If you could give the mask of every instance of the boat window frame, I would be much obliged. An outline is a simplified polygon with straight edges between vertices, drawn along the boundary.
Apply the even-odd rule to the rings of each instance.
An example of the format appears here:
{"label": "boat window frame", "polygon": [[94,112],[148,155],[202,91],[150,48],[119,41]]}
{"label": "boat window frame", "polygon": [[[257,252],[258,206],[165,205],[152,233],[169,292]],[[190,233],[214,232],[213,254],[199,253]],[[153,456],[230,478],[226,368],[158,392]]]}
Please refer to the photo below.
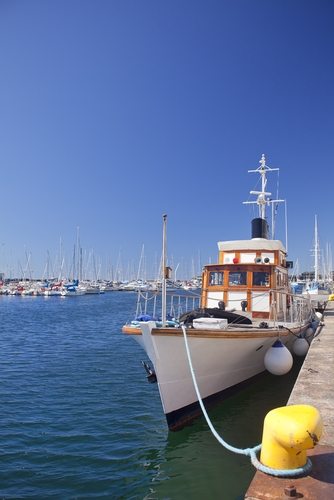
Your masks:
{"label": "boat window frame", "polygon": [[[228,270],[228,286],[231,287],[247,287],[247,271],[243,271],[239,269]],[[242,275],[242,281],[244,281],[245,282],[240,283],[240,278],[238,279],[238,283],[232,282],[230,278],[232,274],[237,275],[237,274]]]}
{"label": "boat window frame", "polygon": [[[264,287],[268,288],[270,285],[270,272],[266,270],[267,271],[259,270],[255,270],[257,271],[252,271],[252,286],[255,287],[259,286],[260,287]],[[257,278],[255,281],[255,275],[266,275],[265,279],[260,279],[260,276],[257,276]]]}
{"label": "boat window frame", "polygon": [[[225,271],[223,270],[211,270],[209,271],[208,282],[208,286],[213,287],[220,286],[224,286],[225,280]],[[216,275],[222,277],[222,281],[220,283],[219,279],[212,283],[211,281],[211,277],[213,276]]]}

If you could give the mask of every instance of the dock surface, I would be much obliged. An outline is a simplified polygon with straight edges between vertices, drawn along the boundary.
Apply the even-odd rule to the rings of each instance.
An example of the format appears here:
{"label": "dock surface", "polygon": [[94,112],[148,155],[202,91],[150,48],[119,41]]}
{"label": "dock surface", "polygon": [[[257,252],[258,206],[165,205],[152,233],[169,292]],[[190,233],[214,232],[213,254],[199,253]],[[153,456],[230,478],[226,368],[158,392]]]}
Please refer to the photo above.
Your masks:
{"label": "dock surface", "polygon": [[323,319],[317,329],[287,404],[292,405],[304,404],[314,406],[321,414],[324,424],[323,434],[318,445],[313,450],[308,450],[307,455],[312,463],[312,468],[307,474],[293,478],[282,478],[271,476],[257,470],[252,482],[245,495],[245,500],[279,500],[293,498],[302,498],[306,500],[321,500],[334,499],[334,301],[328,301],[323,315]]}

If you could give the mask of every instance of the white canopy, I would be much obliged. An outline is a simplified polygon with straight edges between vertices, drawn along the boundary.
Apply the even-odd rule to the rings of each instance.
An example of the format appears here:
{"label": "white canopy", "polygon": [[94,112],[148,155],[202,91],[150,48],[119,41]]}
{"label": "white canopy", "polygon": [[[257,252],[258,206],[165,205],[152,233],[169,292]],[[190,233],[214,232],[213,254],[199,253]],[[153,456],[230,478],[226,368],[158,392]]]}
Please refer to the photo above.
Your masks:
{"label": "white canopy", "polygon": [[248,240],[238,240],[226,241],[218,242],[218,247],[219,251],[228,252],[244,251],[249,250],[269,251],[280,250],[286,254],[286,250],[281,241],[277,240],[269,240],[261,238],[255,238]]}

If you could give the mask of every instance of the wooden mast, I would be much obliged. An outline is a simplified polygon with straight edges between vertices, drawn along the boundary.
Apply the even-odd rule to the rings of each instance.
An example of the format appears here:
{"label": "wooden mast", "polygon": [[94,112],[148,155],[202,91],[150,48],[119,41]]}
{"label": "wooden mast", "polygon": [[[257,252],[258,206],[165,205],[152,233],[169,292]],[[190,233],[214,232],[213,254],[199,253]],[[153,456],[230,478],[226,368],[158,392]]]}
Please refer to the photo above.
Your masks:
{"label": "wooden mast", "polygon": [[166,266],[166,232],[167,218],[167,214],[163,214],[163,249],[162,270],[162,327],[166,327],[166,271],[167,273]]}

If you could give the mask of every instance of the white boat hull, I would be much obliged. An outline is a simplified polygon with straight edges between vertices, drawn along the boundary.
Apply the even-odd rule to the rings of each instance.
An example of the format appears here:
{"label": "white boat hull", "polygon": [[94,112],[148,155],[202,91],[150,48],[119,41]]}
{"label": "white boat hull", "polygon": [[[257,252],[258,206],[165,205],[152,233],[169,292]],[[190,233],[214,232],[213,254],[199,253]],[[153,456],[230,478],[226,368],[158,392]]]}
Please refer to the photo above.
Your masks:
{"label": "white boat hull", "polygon": [[100,288],[96,287],[88,287],[85,289],[85,293],[88,294],[100,294]]}
{"label": "white boat hull", "polygon": [[[265,371],[264,358],[267,351],[275,342],[277,336],[251,337],[240,336],[233,338],[209,337],[189,334],[188,339],[189,348],[193,366],[202,399],[207,400],[216,398],[221,400],[224,396],[224,391],[229,393],[236,392],[240,385]],[[170,429],[174,429],[183,425],[195,415],[200,413],[198,401],[190,371],[189,363],[182,331],[174,334],[159,334],[156,329],[151,333],[154,322],[149,322],[142,325],[142,334],[133,336],[145,350],[153,364],[157,379],[163,408]],[[282,338],[283,343],[291,350],[294,338],[292,334]]]}
{"label": "white boat hull", "polygon": [[81,296],[86,294],[85,290],[81,290],[79,289],[74,291],[68,290],[62,292],[62,296],[67,297],[74,297]]}

